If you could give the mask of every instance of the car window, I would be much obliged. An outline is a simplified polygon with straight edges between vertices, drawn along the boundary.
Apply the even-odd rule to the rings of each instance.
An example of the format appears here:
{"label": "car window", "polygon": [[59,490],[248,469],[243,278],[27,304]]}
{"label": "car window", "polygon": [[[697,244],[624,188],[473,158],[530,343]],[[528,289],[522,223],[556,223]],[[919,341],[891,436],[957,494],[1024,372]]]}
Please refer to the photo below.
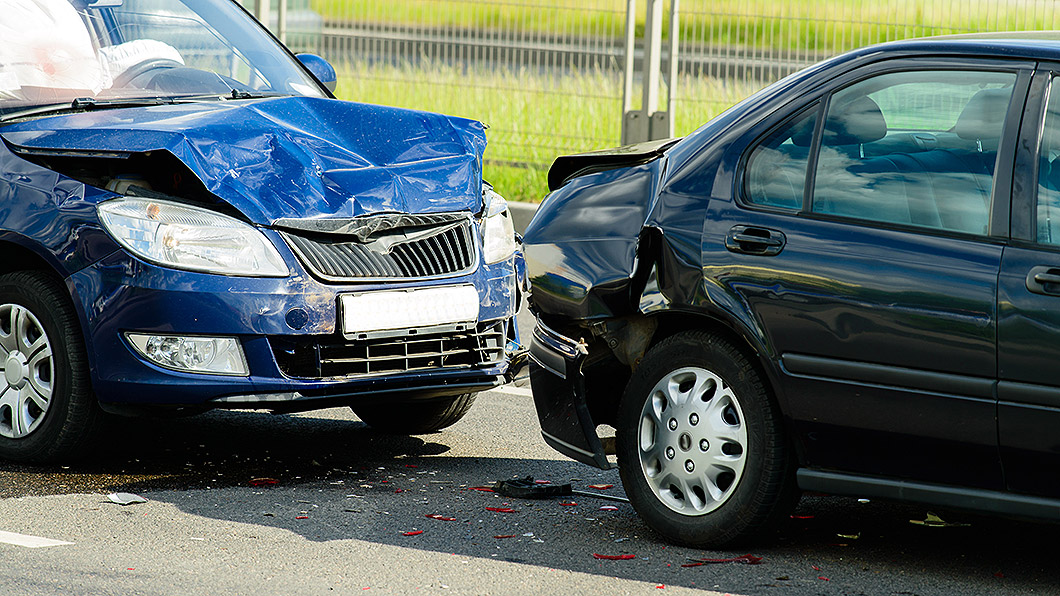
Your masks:
{"label": "car window", "polygon": [[916,71],[879,75],[836,92],[829,102],[814,181],[812,210],[817,213],[975,234],[987,234],[992,181],[1003,124],[1016,78],[1014,73],[963,71]]}
{"label": "car window", "polygon": [[808,158],[819,108],[816,104],[811,108],[804,111],[776,129],[751,150],[747,162],[744,183],[744,198],[748,203],[765,206],[798,209],[802,208]]}
{"label": "car window", "polygon": [[1044,244],[1060,245],[1060,83],[1058,78],[1054,78],[1050,86],[1047,106],[1040,148],[1037,211],[1037,241]]}

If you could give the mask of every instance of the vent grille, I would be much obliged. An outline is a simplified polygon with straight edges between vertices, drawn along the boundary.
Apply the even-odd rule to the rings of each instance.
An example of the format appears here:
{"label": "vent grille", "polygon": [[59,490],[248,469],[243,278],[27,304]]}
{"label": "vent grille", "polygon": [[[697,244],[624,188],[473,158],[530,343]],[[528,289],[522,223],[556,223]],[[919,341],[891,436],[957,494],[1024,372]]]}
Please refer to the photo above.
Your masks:
{"label": "vent grille", "polygon": [[308,234],[285,231],[280,233],[303,264],[315,275],[329,281],[362,281],[374,279],[419,279],[452,276],[470,271],[475,265],[476,256],[470,217],[453,222],[391,229],[369,237],[365,243],[354,237],[323,234]]}
{"label": "vent grille", "polygon": [[506,342],[506,329],[504,321],[489,325],[481,325],[464,332],[451,332],[365,340],[346,341],[335,336],[316,336],[298,339],[271,337],[270,341],[274,355],[281,371],[288,377],[317,379],[324,378],[367,376],[425,371],[466,369],[496,365],[503,361]]}

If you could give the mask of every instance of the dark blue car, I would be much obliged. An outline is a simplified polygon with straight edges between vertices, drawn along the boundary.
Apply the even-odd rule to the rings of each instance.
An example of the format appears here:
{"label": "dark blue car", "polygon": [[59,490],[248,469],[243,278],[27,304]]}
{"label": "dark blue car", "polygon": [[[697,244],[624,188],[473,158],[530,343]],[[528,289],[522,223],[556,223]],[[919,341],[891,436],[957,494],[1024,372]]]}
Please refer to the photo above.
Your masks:
{"label": "dark blue car", "polygon": [[544,439],[563,454],[603,469],[617,464],[631,502],[647,524],[669,539],[693,545],[725,545],[763,536],[787,517],[801,490],[897,500],[1030,518],[1060,521],[1060,37],[1056,34],[1007,34],[901,42],[863,49],[828,61],[771,85],[681,140],[557,159],[548,176],[552,190],[524,237],[537,324],[531,347],[531,377]]}
{"label": "dark blue car", "polygon": [[477,392],[502,383],[518,344],[513,319],[519,297],[517,265],[522,263],[505,201],[482,180],[483,126],[478,122],[428,113],[337,101],[331,95],[336,72],[318,56],[291,54],[230,0],[11,0],[0,17],[0,404],[0,458],[50,460],[81,452],[105,412],[133,414],[149,408],[188,412],[212,408],[266,408],[282,412],[346,404],[373,427],[401,432],[426,432],[451,425],[467,412]]}

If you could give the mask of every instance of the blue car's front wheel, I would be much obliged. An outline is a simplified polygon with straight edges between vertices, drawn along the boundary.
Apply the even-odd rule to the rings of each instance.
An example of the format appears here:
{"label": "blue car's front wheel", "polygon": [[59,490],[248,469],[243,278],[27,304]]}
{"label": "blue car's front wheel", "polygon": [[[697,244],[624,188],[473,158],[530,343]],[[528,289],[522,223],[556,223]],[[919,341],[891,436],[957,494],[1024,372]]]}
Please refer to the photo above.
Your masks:
{"label": "blue car's front wheel", "polygon": [[0,457],[21,461],[52,461],[73,456],[80,452],[99,424],[101,413],[91,391],[87,360],[76,315],[61,282],[42,272],[23,271],[0,275]]}

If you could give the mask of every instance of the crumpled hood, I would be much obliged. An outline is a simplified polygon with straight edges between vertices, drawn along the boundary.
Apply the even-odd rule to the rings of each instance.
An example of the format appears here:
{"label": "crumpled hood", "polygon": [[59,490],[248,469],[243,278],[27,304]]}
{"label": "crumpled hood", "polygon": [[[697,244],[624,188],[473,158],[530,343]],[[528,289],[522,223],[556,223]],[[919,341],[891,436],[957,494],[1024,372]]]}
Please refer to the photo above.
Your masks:
{"label": "crumpled hood", "polygon": [[76,151],[132,152],[167,150],[184,162],[211,192],[238,209],[257,224],[268,225],[281,218],[347,218],[383,212],[430,213],[465,210],[477,212],[481,205],[481,157],[486,144],[482,123],[425,112],[324,99],[287,97],[256,100],[223,101],[91,111],[15,123],[0,129],[0,135],[9,143],[25,148]]}

